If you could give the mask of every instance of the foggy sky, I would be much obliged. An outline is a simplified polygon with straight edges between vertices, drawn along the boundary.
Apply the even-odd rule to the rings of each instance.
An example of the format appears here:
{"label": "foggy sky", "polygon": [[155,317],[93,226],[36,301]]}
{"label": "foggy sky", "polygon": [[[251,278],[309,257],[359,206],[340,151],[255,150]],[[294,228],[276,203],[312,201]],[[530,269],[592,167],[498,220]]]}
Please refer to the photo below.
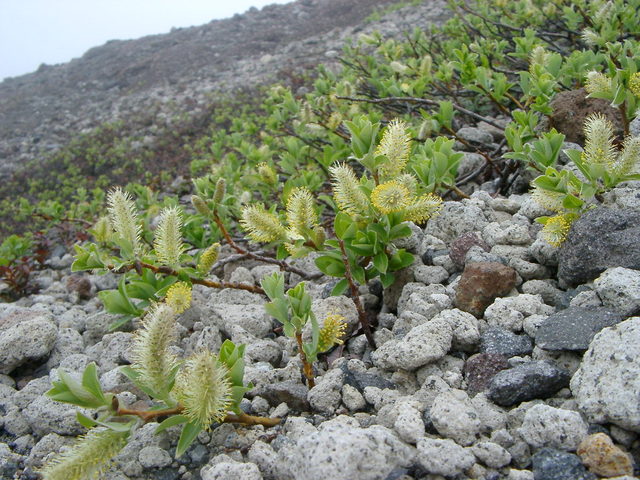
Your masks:
{"label": "foggy sky", "polygon": [[50,65],[66,62],[81,55],[89,49],[114,39],[132,39],[152,34],[167,33],[174,27],[185,27],[204,24],[214,19],[228,18],[237,13],[242,13],[254,6],[258,8],[274,3],[283,4],[293,0],[50,0],[0,0],[0,80],[6,77],[16,76],[35,71],[42,62]]}

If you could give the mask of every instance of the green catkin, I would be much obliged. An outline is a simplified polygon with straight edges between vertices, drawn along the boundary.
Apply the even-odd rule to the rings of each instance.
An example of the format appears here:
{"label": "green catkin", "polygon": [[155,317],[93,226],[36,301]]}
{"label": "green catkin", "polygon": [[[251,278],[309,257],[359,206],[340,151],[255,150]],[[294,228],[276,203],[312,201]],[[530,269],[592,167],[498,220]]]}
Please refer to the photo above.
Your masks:
{"label": "green catkin", "polygon": [[74,446],[60,454],[46,465],[40,472],[44,480],[84,480],[90,478],[99,478],[108,467],[110,462],[126,444],[129,432],[118,432],[108,429],[94,428],[78,440]]}

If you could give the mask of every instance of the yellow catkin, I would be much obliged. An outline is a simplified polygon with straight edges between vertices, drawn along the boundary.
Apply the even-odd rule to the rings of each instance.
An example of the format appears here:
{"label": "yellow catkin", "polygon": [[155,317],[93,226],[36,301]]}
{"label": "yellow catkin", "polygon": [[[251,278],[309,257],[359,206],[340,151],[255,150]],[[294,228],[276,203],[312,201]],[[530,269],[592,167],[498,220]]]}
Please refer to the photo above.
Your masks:
{"label": "yellow catkin", "polygon": [[228,370],[225,365],[219,362],[216,356],[209,351],[203,350],[189,358],[177,376],[176,383],[177,396],[184,409],[184,413],[191,421],[199,423],[206,430],[210,430],[212,422],[220,422],[224,419],[231,404],[231,384],[228,378]]}
{"label": "yellow catkin", "polygon": [[168,305],[178,314],[182,313],[190,307],[192,296],[192,290],[190,285],[185,282],[176,282],[168,289],[165,300]]}
{"label": "yellow catkin", "polygon": [[343,344],[343,337],[346,332],[347,324],[344,316],[337,314],[330,314],[325,318],[323,326],[320,330],[318,346],[318,352],[325,352],[335,345],[339,345]]}
{"label": "yellow catkin", "polygon": [[375,187],[371,194],[371,203],[381,212],[386,214],[402,210],[409,205],[410,199],[410,193],[407,187],[395,181],[391,181],[379,185]]}
{"label": "yellow catkin", "polygon": [[404,220],[413,222],[420,225],[439,213],[442,207],[442,199],[433,193],[429,193],[423,195],[417,199],[403,211]]}
{"label": "yellow catkin", "polygon": [[383,175],[389,178],[392,178],[400,174],[404,169],[408,161],[411,147],[411,138],[406,129],[406,124],[402,121],[397,119],[390,122],[385,131],[382,139],[376,150],[376,155],[382,155],[386,156],[387,160],[380,168]]}
{"label": "yellow catkin", "polygon": [[242,212],[242,217],[240,221],[241,227],[246,231],[249,238],[256,242],[271,242],[286,237],[286,229],[275,215],[267,211],[262,204],[254,204],[243,207]]}

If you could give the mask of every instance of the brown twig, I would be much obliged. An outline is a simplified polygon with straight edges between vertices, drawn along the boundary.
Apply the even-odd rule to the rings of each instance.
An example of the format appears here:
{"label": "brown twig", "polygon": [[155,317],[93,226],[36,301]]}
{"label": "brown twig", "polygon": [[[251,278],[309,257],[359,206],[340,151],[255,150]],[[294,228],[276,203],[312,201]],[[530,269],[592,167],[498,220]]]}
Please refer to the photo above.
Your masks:
{"label": "brown twig", "polygon": [[[115,416],[121,416],[130,415],[137,416],[142,419],[145,424],[157,418],[167,416],[180,414],[184,411],[184,407],[179,404],[175,407],[158,410],[143,410],[129,409],[118,404],[117,397],[114,397]],[[262,425],[266,427],[272,427],[278,425],[282,419],[278,418],[272,418],[248,415],[244,413],[238,414],[234,414],[228,413],[222,423],[238,423],[246,425]]]}
{"label": "brown twig", "polygon": [[292,266],[281,260],[256,254],[242,248],[232,239],[217,213],[214,211],[213,216],[214,221],[220,230],[228,244],[237,252],[242,255],[246,255],[247,257],[258,261],[277,265],[282,269],[296,274],[305,279],[313,279],[321,277],[322,273],[311,274]]}
{"label": "brown twig", "polygon": [[348,281],[353,301],[356,307],[359,319],[359,322],[361,326],[369,344],[372,348],[375,348],[375,342],[371,330],[370,325],[363,307],[360,301],[358,288],[355,283],[352,274],[350,264],[343,239],[338,239],[342,254],[342,257],[345,268],[345,277]]}
{"label": "brown twig", "polygon": [[303,349],[302,332],[296,332],[296,341],[298,345],[299,353],[301,360],[303,364],[303,373],[307,381],[307,385],[310,390],[315,386],[315,383],[312,365],[308,361],[305,353]]}
{"label": "brown twig", "polygon": [[[222,289],[229,288],[249,291],[255,293],[264,294],[262,287],[247,284],[228,282],[223,281],[219,282],[211,280],[188,276],[189,280],[192,284],[197,284],[212,288]],[[117,273],[123,273],[126,271],[135,270],[140,274],[145,268],[157,273],[161,273],[167,275],[179,277],[181,275],[178,271],[166,266],[157,266],[146,263],[137,260],[135,263],[121,267],[120,269],[114,270]],[[109,265],[106,267],[113,271],[113,266]]]}
{"label": "brown twig", "polygon": [[[417,103],[432,106],[439,106],[439,102],[434,100],[415,97],[396,97],[374,98],[364,98],[344,96],[336,96],[337,99],[377,104],[400,102]],[[491,125],[504,131],[504,127],[490,118],[482,116],[453,102],[452,107],[460,112]]]}

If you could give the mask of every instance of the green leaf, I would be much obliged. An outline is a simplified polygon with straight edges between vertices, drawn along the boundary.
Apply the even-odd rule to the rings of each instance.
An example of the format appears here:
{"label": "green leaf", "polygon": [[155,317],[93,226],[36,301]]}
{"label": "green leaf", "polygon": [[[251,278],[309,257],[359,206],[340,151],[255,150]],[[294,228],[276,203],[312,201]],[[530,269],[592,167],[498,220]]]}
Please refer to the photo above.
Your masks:
{"label": "green leaf", "polygon": [[59,376],[62,381],[68,388],[71,393],[89,407],[95,405],[97,407],[102,405],[94,396],[83,387],[81,383],[76,380],[66,372],[62,369],[59,368],[57,371]]}
{"label": "green leaf", "polygon": [[98,400],[106,404],[107,401],[105,397],[98,379],[97,372],[96,364],[92,361],[85,369],[82,379],[82,386],[89,392]]}
{"label": "green leaf", "polygon": [[408,237],[412,234],[411,228],[405,223],[401,223],[391,228],[389,235],[389,239],[391,240]]}
{"label": "green leaf", "polygon": [[360,284],[363,285],[367,283],[365,270],[361,266],[357,265],[356,266],[352,265],[352,275],[355,280]]}
{"label": "green leaf", "polygon": [[385,252],[380,252],[380,253],[376,255],[373,259],[373,263],[375,268],[381,273],[383,274],[387,272],[388,265],[389,263],[388,258]]}
{"label": "green leaf", "polygon": [[167,429],[180,424],[188,422],[188,417],[181,415],[174,415],[169,417],[160,423],[156,429],[154,434],[158,434]]}
{"label": "green leaf", "polygon": [[203,426],[198,422],[189,422],[184,425],[178,443],[176,451],[176,458],[182,456],[203,429]]}
{"label": "green leaf", "polygon": [[343,278],[336,284],[332,290],[331,295],[334,296],[338,296],[343,294],[347,290],[349,285],[347,279]]}
{"label": "green leaf", "polygon": [[149,388],[144,385],[140,380],[140,374],[134,369],[130,366],[121,366],[118,370],[133,382],[133,383],[145,393],[151,397],[154,398],[158,397],[158,394]]}
{"label": "green leaf", "polygon": [[382,274],[380,277],[383,287],[386,288],[390,286],[394,283],[395,279],[395,276],[391,273],[385,273],[387,274]]}
{"label": "green leaf", "polygon": [[77,411],[76,414],[76,418],[78,422],[79,423],[86,428],[90,429],[97,425],[97,422],[81,413],[81,412]]}
{"label": "green leaf", "polygon": [[315,258],[315,263],[318,268],[324,273],[328,275],[336,277],[340,277],[344,276],[345,270],[344,265],[342,261],[331,257],[331,256],[326,255]]}
{"label": "green leaf", "polygon": [[334,230],[337,238],[344,239],[345,234],[350,226],[354,224],[353,220],[346,214],[342,212],[338,212],[335,217],[334,222]]}

